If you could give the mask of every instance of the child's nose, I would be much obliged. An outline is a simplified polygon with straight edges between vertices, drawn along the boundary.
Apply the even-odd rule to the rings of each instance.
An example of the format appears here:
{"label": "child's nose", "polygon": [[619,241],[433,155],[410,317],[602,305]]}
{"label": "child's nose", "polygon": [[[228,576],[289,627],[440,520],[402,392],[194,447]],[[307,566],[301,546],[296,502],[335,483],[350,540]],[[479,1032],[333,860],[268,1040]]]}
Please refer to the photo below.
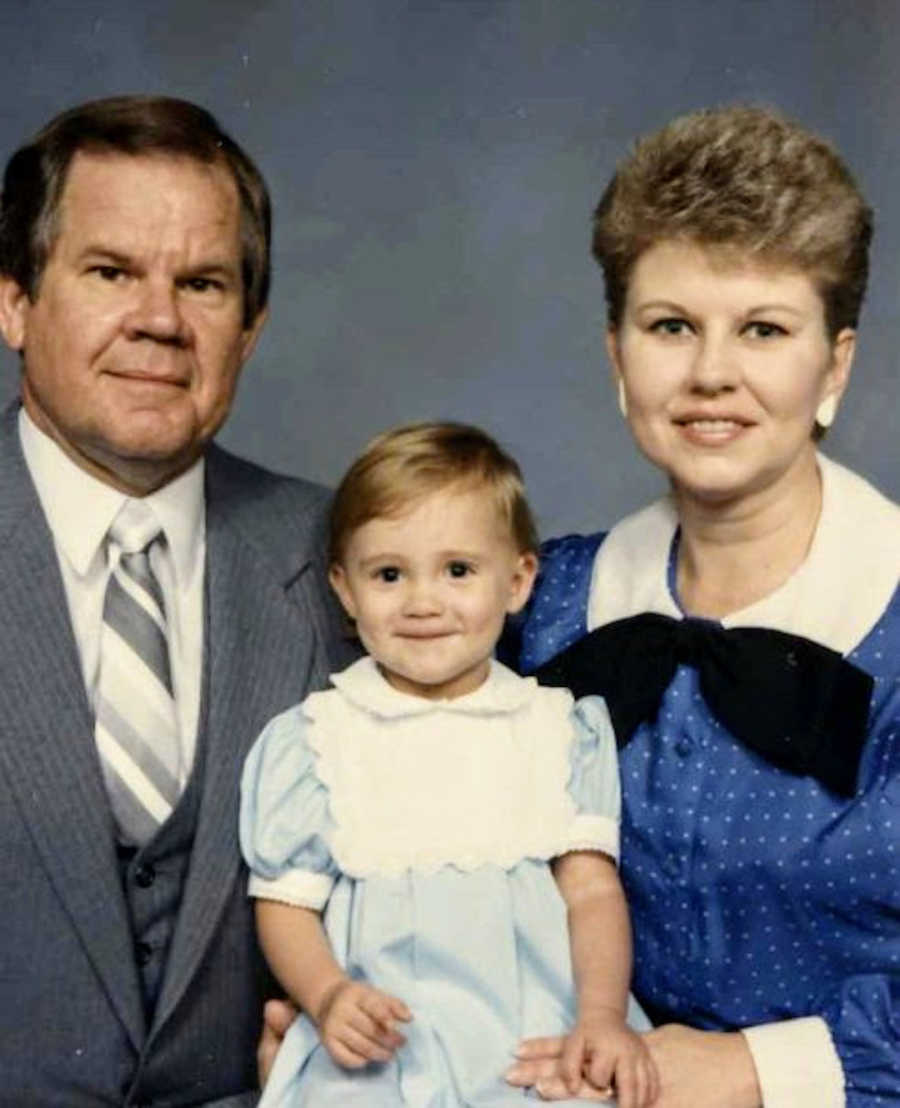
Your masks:
{"label": "child's nose", "polygon": [[419,617],[437,614],[442,610],[442,603],[440,597],[440,591],[436,584],[428,580],[418,580],[412,582],[407,594],[405,607],[408,614]]}

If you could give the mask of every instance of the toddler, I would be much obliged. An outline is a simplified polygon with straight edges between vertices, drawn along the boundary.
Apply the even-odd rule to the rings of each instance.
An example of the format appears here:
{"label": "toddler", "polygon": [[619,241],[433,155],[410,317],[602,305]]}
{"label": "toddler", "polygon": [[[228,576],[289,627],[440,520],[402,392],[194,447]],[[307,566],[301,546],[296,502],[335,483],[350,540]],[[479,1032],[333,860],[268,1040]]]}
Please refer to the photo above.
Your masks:
{"label": "toddler", "polygon": [[281,1045],[261,1107],[447,1108],[513,1106],[529,1096],[503,1080],[518,1041],[529,1036],[567,1033],[563,1069],[574,1096],[584,1076],[615,1091],[620,1108],[642,1108],[657,1094],[656,1073],[641,1039],[625,1022],[632,957],[627,910],[617,873],[619,789],[614,736],[602,699],[573,700],[571,693],[516,676],[492,657],[506,617],[526,604],[537,571],[536,538],[518,467],[484,432],[463,425],[431,422],[379,435],[353,465],[337,490],[332,513],[330,579],[368,655],[332,678],[333,686],[270,721],[248,757],[242,784],[241,836],[262,947],[273,972],[301,1011]]}

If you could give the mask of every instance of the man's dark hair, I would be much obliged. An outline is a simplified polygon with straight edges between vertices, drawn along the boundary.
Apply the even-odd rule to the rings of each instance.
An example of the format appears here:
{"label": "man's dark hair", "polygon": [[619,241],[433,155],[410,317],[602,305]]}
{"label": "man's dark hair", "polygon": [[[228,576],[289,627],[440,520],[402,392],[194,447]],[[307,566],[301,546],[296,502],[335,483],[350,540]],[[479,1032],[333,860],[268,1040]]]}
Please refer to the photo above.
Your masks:
{"label": "man's dark hair", "polygon": [[267,304],[270,276],[271,206],[265,182],[253,162],[205,109],[185,100],[154,96],[123,96],[90,101],[58,115],[10,158],[4,174],[0,211],[0,273],[13,278],[32,300],[36,298],[44,268],[59,231],[60,204],[72,159],[78,151],[132,155],[163,154],[184,156],[229,170],[239,195],[245,326],[250,326]]}

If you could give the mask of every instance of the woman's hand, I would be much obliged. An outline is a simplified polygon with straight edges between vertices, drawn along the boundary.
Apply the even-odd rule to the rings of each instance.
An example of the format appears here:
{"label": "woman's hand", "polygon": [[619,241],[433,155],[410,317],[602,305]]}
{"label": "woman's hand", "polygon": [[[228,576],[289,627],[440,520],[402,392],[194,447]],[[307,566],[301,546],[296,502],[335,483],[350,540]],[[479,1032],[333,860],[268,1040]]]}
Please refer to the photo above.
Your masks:
{"label": "woman's hand", "polygon": [[[724,1033],[696,1030],[675,1024],[659,1027],[641,1035],[658,1072],[660,1089],[652,1108],[760,1108],[761,1096],[752,1057],[741,1033]],[[516,1053],[517,1061],[507,1073],[507,1080],[515,1086],[534,1086],[544,1100],[561,1100],[572,1096],[561,1070],[564,1038],[539,1038],[522,1043]],[[596,1101],[608,1099],[608,1094],[585,1081],[575,1095],[583,1099]]]}
{"label": "woman's hand", "polygon": [[641,1037],[627,1026],[621,1013],[608,1010],[583,1016],[564,1040],[560,1060],[560,1074],[569,1096],[577,1095],[586,1080],[589,1087],[610,1096],[615,1089],[618,1108],[646,1108],[658,1093],[658,1078],[648,1050]]}
{"label": "woman's hand", "polygon": [[261,1089],[265,1087],[278,1050],[287,1031],[297,1014],[297,1010],[290,1001],[273,999],[266,1002],[264,1009],[264,1021],[263,1028],[257,1049],[257,1063],[259,1084]]}
{"label": "woman's hand", "polygon": [[347,1068],[360,1068],[371,1062],[387,1062],[393,1055],[394,1051],[407,1040],[396,1028],[397,1021],[408,1022],[413,1017],[404,1002],[365,983],[343,978],[328,991],[315,1017],[320,1039],[335,1062]]}

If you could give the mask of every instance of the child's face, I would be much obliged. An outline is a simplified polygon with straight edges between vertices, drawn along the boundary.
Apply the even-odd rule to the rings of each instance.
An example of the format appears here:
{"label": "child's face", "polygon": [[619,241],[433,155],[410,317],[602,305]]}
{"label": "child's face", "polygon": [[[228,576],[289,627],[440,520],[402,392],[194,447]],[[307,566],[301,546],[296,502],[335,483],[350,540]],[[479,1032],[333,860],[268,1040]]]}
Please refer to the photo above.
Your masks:
{"label": "child's face", "polygon": [[351,534],[342,563],[333,565],[330,578],[367,651],[375,658],[389,683],[403,692],[432,699],[450,699],[472,691],[483,682],[506,614],[520,610],[529,596],[537,566],[534,553],[519,554],[489,491],[450,488],[432,493],[401,516],[371,519]]}

